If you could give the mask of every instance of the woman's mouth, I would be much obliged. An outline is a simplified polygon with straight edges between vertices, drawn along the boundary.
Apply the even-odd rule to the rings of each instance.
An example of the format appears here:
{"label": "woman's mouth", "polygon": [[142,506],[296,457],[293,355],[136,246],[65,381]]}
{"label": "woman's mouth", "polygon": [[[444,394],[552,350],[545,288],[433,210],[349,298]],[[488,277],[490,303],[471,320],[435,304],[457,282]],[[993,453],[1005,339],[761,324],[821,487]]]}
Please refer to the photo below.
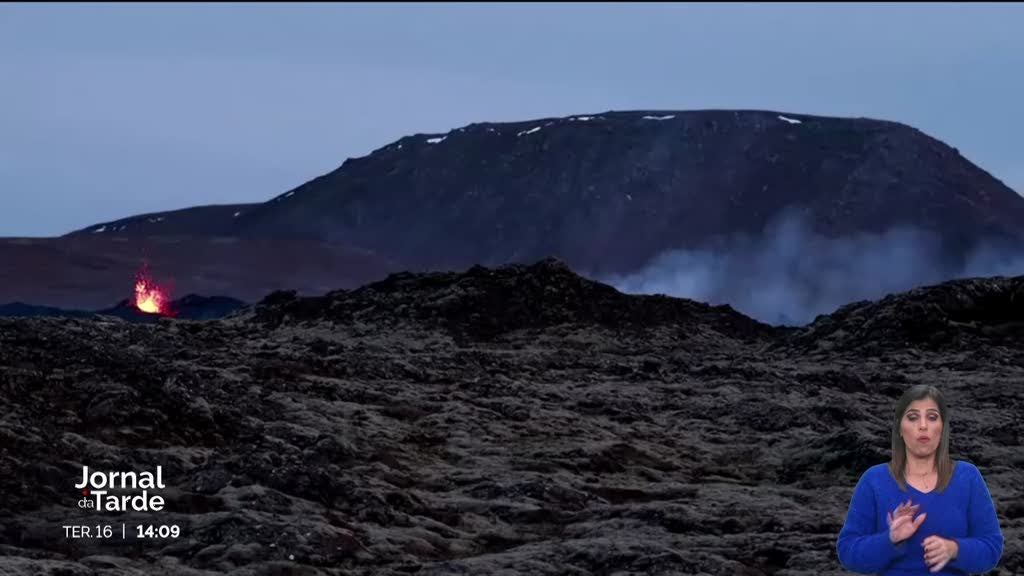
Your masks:
{"label": "woman's mouth", "polygon": [[919,437],[918,440],[919,443],[926,443],[930,441],[930,438],[928,437]]}

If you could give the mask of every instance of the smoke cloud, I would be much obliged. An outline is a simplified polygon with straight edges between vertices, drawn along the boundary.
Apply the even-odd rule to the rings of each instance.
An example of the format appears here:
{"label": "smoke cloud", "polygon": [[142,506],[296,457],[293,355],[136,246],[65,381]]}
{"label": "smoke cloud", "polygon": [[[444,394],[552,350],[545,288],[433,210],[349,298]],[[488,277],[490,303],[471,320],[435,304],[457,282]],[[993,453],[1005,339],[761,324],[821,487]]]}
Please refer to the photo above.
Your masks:
{"label": "smoke cloud", "polygon": [[813,321],[817,315],[831,313],[844,304],[864,300],[877,300],[889,294],[963,277],[1010,276],[1024,274],[1024,258],[1020,253],[989,245],[979,247],[958,266],[951,265],[941,255],[940,239],[934,234],[914,228],[896,228],[881,234],[864,234],[839,239],[820,236],[795,212],[788,212],[775,220],[760,237],[736,236],[701,250],[684,250],[662,253],[639,272],[625,276],[607,276],[597,279],[625,293],[640,294],[663,294],[717,304],[726,304],[751,317],[774,325],[802,325]]}

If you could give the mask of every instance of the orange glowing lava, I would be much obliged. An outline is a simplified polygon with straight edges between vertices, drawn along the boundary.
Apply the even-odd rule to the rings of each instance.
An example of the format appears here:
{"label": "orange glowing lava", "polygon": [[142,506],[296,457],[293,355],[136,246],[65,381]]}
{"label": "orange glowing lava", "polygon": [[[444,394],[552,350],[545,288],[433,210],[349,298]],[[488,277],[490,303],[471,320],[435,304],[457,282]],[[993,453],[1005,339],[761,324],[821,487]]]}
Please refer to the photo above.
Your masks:
{"label": "orange glowing lava", "polygon": [[136,276],[135,291],[135,306],[141,311],[154,314],[161,314],[165,315],[169,313],[168,307],[169,301],[166,290],[152,281],[149,277],[145,269]]}

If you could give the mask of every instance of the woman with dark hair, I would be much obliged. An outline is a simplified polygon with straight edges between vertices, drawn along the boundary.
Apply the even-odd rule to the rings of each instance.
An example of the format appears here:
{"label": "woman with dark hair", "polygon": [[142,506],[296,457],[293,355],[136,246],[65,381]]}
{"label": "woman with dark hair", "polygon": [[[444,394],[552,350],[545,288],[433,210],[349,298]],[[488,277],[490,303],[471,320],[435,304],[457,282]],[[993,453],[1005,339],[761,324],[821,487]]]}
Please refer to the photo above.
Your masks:
{"label": "woman with dark hair", "polygon": [[856,573],[898,574],[904,576],[919,574],[957,575],[986,572],[994,568],[1001,557],[1004,540],[989,490],[977,467],[963,460],[953,461],[949,454],[950,420],[945,400],[937,388],[929,385],[917,385],[907,390],[897,402],[893,416],[891,461],[872,466],[861,477],[854,490],[845,522],[837,541],[838,558],[843,567]]}

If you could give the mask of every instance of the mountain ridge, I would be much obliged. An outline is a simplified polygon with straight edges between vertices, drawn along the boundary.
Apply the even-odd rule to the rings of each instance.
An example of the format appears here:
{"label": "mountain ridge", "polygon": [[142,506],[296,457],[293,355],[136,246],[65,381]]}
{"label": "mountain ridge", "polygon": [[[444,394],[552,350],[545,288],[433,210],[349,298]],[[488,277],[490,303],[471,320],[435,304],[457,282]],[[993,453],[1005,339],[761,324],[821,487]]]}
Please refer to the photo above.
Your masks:
{"label": "mountain ridge", "polygon": [[[640,110],[499,122],[477,122],[439,134],[416,134],[403,137],[268,200],[243,209],[203,207],[187,212],[204,224],[183,223],[180,237],[225,242],[262,242],[267,248],[285,241],[339,247],[365,255],[366,269],[424,271],[531,262],[555,256],[587,276],[604,279],[635,274],[652,284],[678,283],[669,290],[697,290],[683,293],[710,302],[727,302],[765,320],[799,322],[844,303],[955,277],[1016,273],[1024,246],[1024,198],[946,144],[907,124],[886,120],[750,110]],[[173,219],[152,216],[71,235],[71,239],[102,237],[116,227],[112,241],[175,237]],[[356,275],[334,268],[309,282],[309,269],[288,277],[295,286],[326,286],[349,287]],[[749,301],[748,294],[763,290],[760,274],[799,269],[764,293],[801,295],[795,302]],[[226,282],[216,293],[252,302],[262,296]],[[825,277],[799,264],[802,257],[830,270]],[[232,277],[280,274],[256,269]],[[864,278],[897,279],[870,285]],[[266,278],[259,285],[279,284],[280,278]],[[871,258],[874,253],[903,260]],[[211,293],[199,285],[191,291]]]}
{"label": "mountain ridge", "polygon": [[696,248],[736,234],[761,235],[768,222],[786,208],[805,211],[813,229],[831,237],[882,232],[896,226],[916,226],[934,231],[945,241],[950,258],[970,249],[979,238],[1022,239],[1024,198],[961,156],[958,151],[912,127],[897,122],[762,112],[720,111],[694,112],[664,110],[608,113],[505,123],[477,123],[439,135],[409,135],[276,197],[241,215],[234,224],[238,235],[293,235],[370,249],[416,266],[435,267],[525,262],[553,255],[594,273],[632,271],[666,250]]}

